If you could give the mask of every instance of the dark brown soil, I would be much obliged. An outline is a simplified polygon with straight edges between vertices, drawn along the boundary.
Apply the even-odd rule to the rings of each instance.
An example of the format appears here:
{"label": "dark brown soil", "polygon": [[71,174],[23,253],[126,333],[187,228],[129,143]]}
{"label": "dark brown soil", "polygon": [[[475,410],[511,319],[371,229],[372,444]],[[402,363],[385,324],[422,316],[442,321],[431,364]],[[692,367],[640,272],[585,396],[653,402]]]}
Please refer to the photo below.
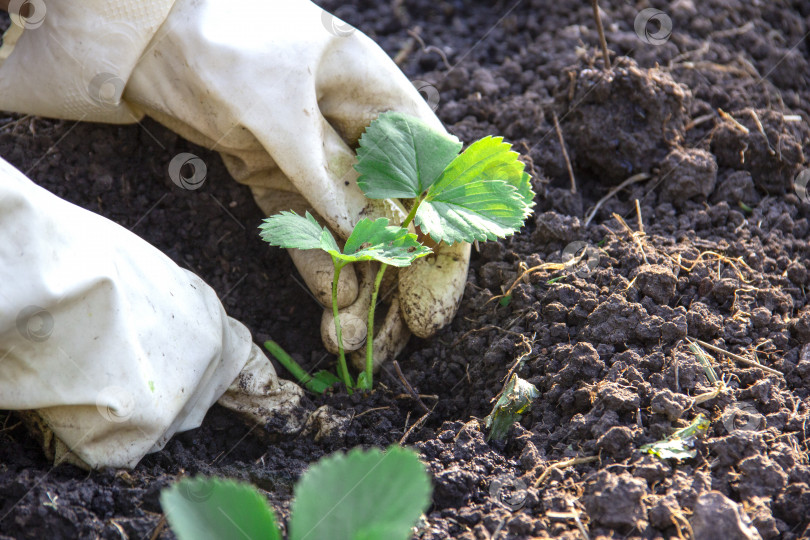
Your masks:
{"label": "dark brown soil", "polygon": [[[810,538],[810,305],[807,301],[810,201],[799,198],[791,185],[810,151],[810,46],[810,9],[805,1],[739,2],[732,0],[653,2],[672,19],[673,33],[661,46],[645,43],[634,33],[634,19],[645,3],[601,1],[614,70],[604,72],[589,2],[420,0],[389,3],[329,1],[323,4],[377,40],[393,56],[409,45],[408,30],[418,31],[431,50],[414,43],[401,65],[409,77],[433,83],[439,91],[438,116],[466,142],[490,134],[504,134],[526,157],[538,195],[535,215],[519,235],[475,251],[460,312],[452,324],[430,340],[413,340],[400,359],[405,376],[435,409],[405,441],[420,451],[434,479],[435,495],[419,538],[581,538],[580,523],[592,538],[689,538],[689,520],[697,538]],[[310,369],[333,363],[318,341],[319,306],[303,302],[295,271],[284,252],[266,247],[255,232],[262,217],[247,189],[232,182],[216,154],[194,146],[148,120],[141,125],[118,127],[9,116],[0,118],[0,155],[54,193],[130,228],[214,286],[231,315],[246,323],[259,343],[271,336]],[[266,492],[278,515],[286,518],[294,482],[310,463],[331,452],[356,446],[396,444],[423,414],[387,369],[374,396],[311,397],[311,407],[327,404],[347,419],[344,430],[316,440],[311,430],[290,438],[273,435],[273,427],[245,427],[232,413],[214,406],[201,428],[176,436],[162,452],[147,456],[135,470],[87,472],[69,466],[51,467],[12,413],[0,413],[0,538],[150,538],[160,521],[159,491],[183,474],[223,475],[250,481]],[[488,442],[479,424],[519,357],[518,374],[536,385],[542,394],[504,442]],[[687,335],[747,356],[783,373],[779,377],[727,359],[716,359],[728,391],[696,405],[692,398],[713,389],[685,342]],[[701,411],[712,423],[694,458],[678,463],[640,454],[636,449],[688,424]],[[180,151],[192,151],[208,163],[208,182],[198,191],[181,191],[167,178],[167,163]],[[561,260],[563,250],[574,241],[598,247],[576,275],[537,270],[515,286],[508,300],[494,301],[528,268]],[[639,173],[650,174],[603,204],[587,225],[586,212],[614,186]],[[558,115],[579,188],[574,195],[552,119]],[[551,464],[580,456],[598,456],[596,461],[551,470]],[[613,213],[638,232],[637,200],[645,234],[632,236]]]}

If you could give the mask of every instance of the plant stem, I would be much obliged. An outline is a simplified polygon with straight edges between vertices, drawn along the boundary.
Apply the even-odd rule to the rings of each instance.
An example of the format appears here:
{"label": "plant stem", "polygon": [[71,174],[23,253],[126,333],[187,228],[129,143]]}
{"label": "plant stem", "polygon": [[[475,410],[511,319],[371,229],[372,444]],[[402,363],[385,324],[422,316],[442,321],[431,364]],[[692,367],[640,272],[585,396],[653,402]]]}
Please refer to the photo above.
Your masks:
{"label": "plant stem", "polygon": [[352,395],[352,385],[346,362],[343,344],[339,313],[338,311],[337,292],[340,273],[344,265],[333,256],[334,274],[332,286],[332,300],[333,316],[335,325],[336,337],[339,352],[338,359],[338,373],[345,385],[349,394]]}
{"label": "plant stem", "polygon": [[402,227],[407,229],[408,225],[414,220],[417,210],[423,199],[423,197],[418,197],[415,201],[410,211],[401,225]]}
{"label": "plant stem", "polygon": [[373,386],[373,330],[376,304],[381,282],[386,269],[389,265],[382,262],[375,278],[368,318],[368,332],[366,340],[366,368],[365,366],[366,380],[370,390]]}
{"label": "plant stem", "polygon": [[306,386],[312,379],[312,377],[285,351],[276,342],[269,340],[264,343],[265,348],[302,384]]}
{"label": "plant stem", "polygon": [[[382,262],[376,276],[369,309],[369,313],[367,326],[366,361],[366,367],[365,372],[369,391],[373,385],[373,353],[374,321],[375,311],[379,290],[384,273],[389,265]],[[419,206],[424,198],[419,196],[415,201],[410,211],[401,225],[403,228],[407,228],[414,219]]]}

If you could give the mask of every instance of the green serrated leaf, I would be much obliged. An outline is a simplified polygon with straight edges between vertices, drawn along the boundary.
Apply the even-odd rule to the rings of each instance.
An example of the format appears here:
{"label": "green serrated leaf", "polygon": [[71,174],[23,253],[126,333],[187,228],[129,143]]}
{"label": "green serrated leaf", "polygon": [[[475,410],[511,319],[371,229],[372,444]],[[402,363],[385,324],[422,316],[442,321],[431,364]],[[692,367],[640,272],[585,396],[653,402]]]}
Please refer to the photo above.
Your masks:
{"label": "green serrated leaf", "polygon": [[512,424],[520,420],[522,414],[529,409],[533,400],[539,396],[539,392],[536,387],[527,381],[513,374],[504,389],[490,414],[485,419],[485,427],[490,430],[487,440],[493,439],[498,440],[504,438]]}
{"label": "green serrated leaf", "polygon": [[341,540],[404,540],[410,537],[410,529],[429,505],[431,490],[430,480],[424,466],[413,451],[394,446],[384,453],[378,449],[364,450],[355,449],[347,454],[338,453],[324,459],[311,467],[296,485],[289,526],[289,540],[320,539]]}
{"label": "green serrated leaf", "polygon": [[470,145],[466,150],[449,164],[443,171],[432,187],[434,192],[443,190],[461,184],[484,180],[501,180],[515,187],[526,205],[531,206],[534,194],[531,188],[530,175],[525,172],[525,165],[518,160],[519,154],[511,149],[511,144],[504,142],[502,137],[486,136]]}
{"label": "green serrated leaf", "polygon": [[428,234],[437,242],[443,241],[449,245],[460,241],[466,242],[492,240],[508,236],[520,229],[529,211],[529,207],[524,203],[515,187],[500,180],[488,180],[459,185],[430,195],[422,202],[417,212],[415,221],[422,231]]}
{"label": "green serrated leaf", "polygon": [[198,477],[193,479],[186,478],[162,491],[160,501],[170,526],[180,540],[220,540],[226,538],[241,538],[277,540],[281,538],[273,513],[264,497],[252,486],[230,480]]}
{"label": "green serrated leaf", "polygon": [[321,248],[322,238],[323,233],[329,234],[315,219],[308,211],[303,217],[291,211],[284,211],[279,214],[266,218],[259,227],[261,237],[270,244],[284,248],[296,248],[304,250]]}
{"label": "green serrated leaf", "polygon": [[357,223],[342,251],[328,229],[321,226],[308,211],[304,218],[293,212],[286,211],[266,219],[260,227],[262,238],[270,244],[285,248],[312,249],[322,249],[344,264],[353,262],[374,260],[398,267],[408,266],[416,259],[432,253],[430,249],[420,244],[416,235],[401,227],[389,225],[389,220],[385,218],[374,220],[366,218]]}
{"label": "green serrated leaf", "polygon": [[534,194],[531,189],[530,177],[524,170],[524,164],[517,159],[518,155],[502,137],[485,137],[469,146],[465,151],[449,164],[429,189],[416,214],[415,223],[436,241],[451,243],[459,241],[490,240],[511,235],[519,229],[531,211]]}
{"label": "green serrated leaf", "polygon": [[416,235],[401,227],[389,225],[388,219],[382,218],[375,220],[364,218],[355,227],[347,240],[342,253],[336,246],[328,248],[322,244],[322,248],[336,258],[344,262],[352,262],[374,260],[394,266],[402,267],[411,264],[415,259],[428,255],[432,251],[419,243]]}
{"label": "green serrated leaf", "polygon": [[373,121],[360,138],[355,168],[360,175],[356,181],[367,197],[374,199],[397,198],[416,198],[429,188],[447,165],[454,159],[463,146],[457,138],[437,130],[418,119],[398,112],[385,112]]}

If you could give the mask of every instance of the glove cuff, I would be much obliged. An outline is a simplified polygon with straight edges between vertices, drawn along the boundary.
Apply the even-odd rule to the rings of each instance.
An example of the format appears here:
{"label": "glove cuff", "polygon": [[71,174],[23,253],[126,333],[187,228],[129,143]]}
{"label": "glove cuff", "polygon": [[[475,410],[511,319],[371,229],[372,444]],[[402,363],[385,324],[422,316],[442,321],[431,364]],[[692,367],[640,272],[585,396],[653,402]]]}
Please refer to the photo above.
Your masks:
{"label": "glove cuff", "polygon": [[139,120],[142,115],[122,101],[123,92],[130,75],[173,6],[175,0],[67,0],[45,4],[42,0],[29,1],[35,12],[26,19],[14,14],[15,2],[10,5],[12,23],[0,51],[0,109],[14,112],[74,120],[116,123],[131,123]]}

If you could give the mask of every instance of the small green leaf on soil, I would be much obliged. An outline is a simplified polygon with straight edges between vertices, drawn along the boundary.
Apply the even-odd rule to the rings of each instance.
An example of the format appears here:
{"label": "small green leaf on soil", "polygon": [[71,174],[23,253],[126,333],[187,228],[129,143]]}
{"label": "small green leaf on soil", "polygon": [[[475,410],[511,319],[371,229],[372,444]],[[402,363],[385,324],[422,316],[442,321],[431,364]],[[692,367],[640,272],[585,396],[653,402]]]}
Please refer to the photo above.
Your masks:
{"label": "small green leaf on soil", "polygon": [[536,387],[532,384],[513,374],[496,403],[491,413],[485,419],[485,427],[490,430],[487,440],[493,439],[498,440],[504,438],[512,424],[520,420],[522,414],[530,408],[532,401],[540,395]]}
{"label": "small green leaf on soil", "polygon": [[512,298],[510,294],[509,296],[505,296],[503,297],[499,300],[499,304],[504,307],[508,306],[511,302]]}
{"label": "small green leaf on soil", "polygon": [[359,141],[356,169],[360,175],[356,181],[367,197],[374,199],[397,198],[416,198],[429,188],[449,163],[458,155],[462,145],[457,138],[437,130],[416,118],[396,112],[388,112],[380,115],[365,131]]}
{"label": "small green leaf on soil", "polygon": [[261,538],[271,540],[280,540],[281,536],[278,530],[273,513],[264,497],[251,485],[228,480],[199,477],[194,479],[186,478],[162,491],[160,498],[161,504],[171,528],[180,540],[220,540],[226,538]]}
{"label": "small green leaf on soil", "polygon": [[430,504],[431,486],[425,467],[413,451],[392,445],[385,453],[376,448],[366,451],[355,449],[346,454],[338,453],[323,459],[306,471],[295,488],[295,497],[291,505],[290,540],[317,539],[344,540],[404,540],[410,537],[410,529]]}
{"label": "small green leaf on soil", "polygon": [[674,459],[681,460],[689,458],[694,458],[697,451],[693,449],[694,443],[698,436],[703,434],[708,430],[710,423],[703,414],[699,414],[690,425],[675,432],[668,437],[662,440],[644,445],[639,448],[640,451],[654,455],[662,459]]}

